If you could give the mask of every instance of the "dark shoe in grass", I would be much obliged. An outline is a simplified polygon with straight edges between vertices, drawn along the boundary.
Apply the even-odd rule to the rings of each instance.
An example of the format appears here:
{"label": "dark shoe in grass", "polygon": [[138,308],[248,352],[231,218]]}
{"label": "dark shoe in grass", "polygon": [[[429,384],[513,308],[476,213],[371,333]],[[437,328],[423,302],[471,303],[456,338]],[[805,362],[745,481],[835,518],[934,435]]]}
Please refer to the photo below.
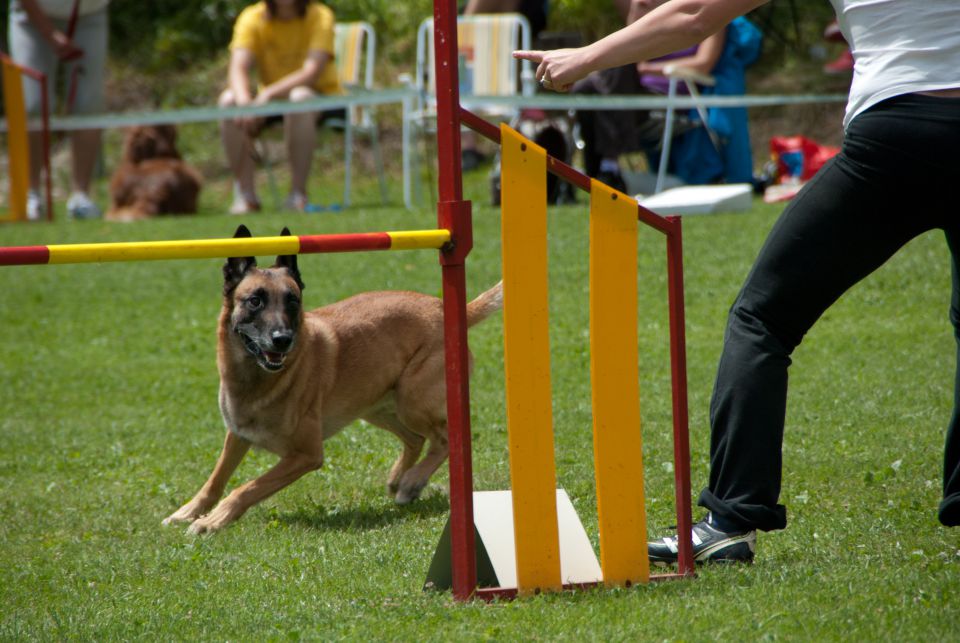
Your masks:
{"label": "dark shoe in grass", "polygon": [[[692,526],[693,554],[695,563],[714,562],[734,563],[732,562],[749,563],[753,561],[756,541],[756,530],[732,532],[723,531],[710,523],[710,515],[705,519]],[[650,562],[657,565],[675,564],[678,559],[678,537],[672,536],[656,541],[648,542],[648,553]]]}

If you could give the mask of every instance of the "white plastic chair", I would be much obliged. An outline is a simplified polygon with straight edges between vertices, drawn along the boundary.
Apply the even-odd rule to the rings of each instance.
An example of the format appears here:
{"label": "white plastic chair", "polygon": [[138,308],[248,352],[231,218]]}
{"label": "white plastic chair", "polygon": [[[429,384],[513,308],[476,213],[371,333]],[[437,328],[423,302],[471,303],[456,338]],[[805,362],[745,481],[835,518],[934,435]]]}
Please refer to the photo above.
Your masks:
{"label": "white plastic chair", "polygon": [[[524,15],[512,13],[481,14],[458,17],[459,89],[461,104],[483,116],[500,120],[515,121],[520,113],[518,108],[485,108],[483,96],[534,95],[535,88],[533,68],[531,62],[514,59],[512,53],[516,48],[529,49],[531,45],[531,27]],[[430,129],[436,119],[436,91],[433,19],[429,17],[420,24],[417,35],[416,73],[413,79],[408,79],[417,90],[416,104],[405,116],[403,151],[404,177],[404,198],[408,207],[412,207],[413,200],[411,181],[415,173],[419,175],[415,136]]]}
{"label": "white plastic chair", "polygon": [[[376,36],[373,28],[368,22],[359,21],[353,22],[335,23],[335,62],[342,87],[346,90],[358,88],[369,90],[374,90],[374,72],[376,56]],[[344,129],[344,206],[349,205],[351,188],[353,149],[353,133],[357,131],[369,137],[378,174],[381,199],[385,202],[387,198],[387,190],[377,124],[372,107],[357,105],[350,108],[347,118],[326,119],[324,125]]]}

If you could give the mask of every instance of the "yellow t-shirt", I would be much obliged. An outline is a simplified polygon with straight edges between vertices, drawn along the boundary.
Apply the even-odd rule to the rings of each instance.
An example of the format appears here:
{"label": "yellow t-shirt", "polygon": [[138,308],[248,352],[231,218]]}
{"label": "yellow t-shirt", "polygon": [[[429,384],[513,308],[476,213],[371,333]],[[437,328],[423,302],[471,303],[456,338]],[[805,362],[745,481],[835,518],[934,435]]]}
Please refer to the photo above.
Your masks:
{"label": "yellow t-shirt", "polygon": [[[309,51],[322,51],[334,56],[334,15],[331,9],[319,3],[309,3],[303,19],[282,20],[270,19],[265,2],[261,1],[244,9],[235,22],[230,49],[246,49],[253,53],[256,63],[260,82],[266,86],[301,68]],[[314,86],[320,94],[336,94],[341,92],[334,59],[330,60],[321,73]]]}

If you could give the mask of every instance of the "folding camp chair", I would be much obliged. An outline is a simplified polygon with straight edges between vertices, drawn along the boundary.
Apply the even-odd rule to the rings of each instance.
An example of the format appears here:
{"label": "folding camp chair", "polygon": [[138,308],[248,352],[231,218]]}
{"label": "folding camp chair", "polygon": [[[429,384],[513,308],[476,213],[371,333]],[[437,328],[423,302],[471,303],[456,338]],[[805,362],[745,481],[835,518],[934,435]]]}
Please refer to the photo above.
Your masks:
{"label": "folding camp chair", "polygon": [[[373,27],[366,21],[337,23],[335,27],[335,60],[341,84],[347,91],[358,88],[369,91],[374,89],[374,72],[376,53],[376,36]],[[387,190],[377,124],[372,107],[357,105],[348,110],[348,118],[331,118],[324,121],[324,126],[342,127],[345,133],[344,148],[344,205],[349,205],[351,186],[353,151],[353,133],[359,132],[369,137],[377,171],[382,202],[387,200]]]}
{"label": "folding camp chair", "polygon": [[673,65],[667,65],[664,69],[664,75],[669,79],[668,92],[668,104],[666,111],[657,178],[654,193],[660,193],[666,185],[667,171],[671,150],[676,109],[674,104],[677,94],[678,81],[684,83],[690,96],[694,103],[702,124],[715,148],[720,150],[720,142],[717,134],[709,128],[707,111],[699,101],[700,97],[697,85],[712,86],[716,83],[713,77],[699,73],[689,68]]}
{"label": "folding camp chair", "polygon": [[[526,18],[519,13],[464,15],[458,18],[459,90],[462,105],[486,117],[513,122],[521,111],[517,108],[494,108],[484,105],[483,96],[532,96],[535,90],[534,74],[531,63],[514,59],[511,53],[518,48],[529,49],[531,41],[531,28]],[[435,61],[433,36],[433,18],[423,20],[418,30],[416,72],[411,84],[417,89],[417,104],[407,113],[403,154],[405,183],[404,192],[408,207],[412,205],[411,180],[420,174],[416,146],[417,137],[435,125],[436,107]],[[419,180],[415,186],[419,194]]]}

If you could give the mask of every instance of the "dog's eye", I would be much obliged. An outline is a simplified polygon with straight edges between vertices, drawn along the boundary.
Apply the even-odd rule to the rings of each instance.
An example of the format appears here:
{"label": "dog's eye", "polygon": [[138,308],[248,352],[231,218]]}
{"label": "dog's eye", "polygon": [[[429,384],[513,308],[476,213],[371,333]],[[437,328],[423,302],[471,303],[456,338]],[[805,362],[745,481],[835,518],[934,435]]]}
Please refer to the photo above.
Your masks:
{"label": "dog's eye", "polygon": [[263,304],[261,297],[256,295],[251,295],[246,301],[247,305],[252,309],[259,309]]}

